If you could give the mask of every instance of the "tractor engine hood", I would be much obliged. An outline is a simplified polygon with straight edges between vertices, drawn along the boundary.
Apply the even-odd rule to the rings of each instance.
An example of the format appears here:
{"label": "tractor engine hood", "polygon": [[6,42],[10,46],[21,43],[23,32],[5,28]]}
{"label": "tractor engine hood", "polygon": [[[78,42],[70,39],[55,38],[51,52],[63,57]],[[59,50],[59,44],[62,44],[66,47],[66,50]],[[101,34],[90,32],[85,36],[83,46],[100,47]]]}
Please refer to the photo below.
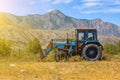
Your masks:
{"label": "tractor engine hood", "polygon": [[[68,43],[64,42],[57,42],[53,44],[53,47],[64,48],[64,46]],[[70,47],[71,46],[75,46],[76,44],[76,42],[69,42]]]}

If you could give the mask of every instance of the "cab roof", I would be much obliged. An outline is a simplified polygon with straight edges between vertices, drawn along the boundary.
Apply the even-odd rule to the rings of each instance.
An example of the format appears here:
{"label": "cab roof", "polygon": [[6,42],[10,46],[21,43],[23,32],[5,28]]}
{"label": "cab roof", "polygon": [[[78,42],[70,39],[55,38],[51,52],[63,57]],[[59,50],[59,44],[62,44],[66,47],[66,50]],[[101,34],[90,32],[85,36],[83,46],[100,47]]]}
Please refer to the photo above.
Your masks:
{"label": "cab roof", "polygon": [[75,30],[97,30],[94,28],[78,28]]}

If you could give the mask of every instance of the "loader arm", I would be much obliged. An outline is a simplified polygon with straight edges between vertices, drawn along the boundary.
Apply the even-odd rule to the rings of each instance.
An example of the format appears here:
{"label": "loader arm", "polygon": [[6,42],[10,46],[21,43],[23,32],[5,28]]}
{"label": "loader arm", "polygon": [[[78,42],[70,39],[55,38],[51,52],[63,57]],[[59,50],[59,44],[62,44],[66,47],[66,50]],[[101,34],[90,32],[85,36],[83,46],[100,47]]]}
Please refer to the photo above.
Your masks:
{"label": "loader arm", "polygon": [[44,54],[47,55],[51,52],[49,51],[52,51],[53,47],[53,40],[51,40],[48,44],[44,50]]}
{"label": "loader arm", "polygon": [[[58,42],[62,40],[63,41],[64,40],[65,41],[67,39],[52,39],[48,44],[44,50],[44,54],[47,55],[51,52],[49,51],[53,51],[51,50],[57,47],[58,48],[64,48],[64,46],[68,43],[64,42]],[[54,42],[53,43],[53,41],[54,41]],[[56,43],[56,41],[57,41],[57,42]]]}

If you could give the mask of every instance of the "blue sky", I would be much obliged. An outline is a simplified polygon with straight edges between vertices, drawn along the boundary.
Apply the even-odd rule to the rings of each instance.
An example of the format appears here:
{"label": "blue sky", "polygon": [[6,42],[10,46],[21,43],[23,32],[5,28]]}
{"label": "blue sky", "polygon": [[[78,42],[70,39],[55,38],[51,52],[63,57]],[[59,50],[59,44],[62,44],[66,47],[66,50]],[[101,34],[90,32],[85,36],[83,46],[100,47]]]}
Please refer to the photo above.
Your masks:
{"label": "blue sky", "polygon": [[0,0],[0,12],[8,12],[16,15],[20,15],[35,14],[44,14],[52,10],[57,9],[64,13],[66,15],[79,19],[87,19],[92,20],[90,19],[100,18],[104,21],[107,22],[111,22],[120,26],[120,0]]}

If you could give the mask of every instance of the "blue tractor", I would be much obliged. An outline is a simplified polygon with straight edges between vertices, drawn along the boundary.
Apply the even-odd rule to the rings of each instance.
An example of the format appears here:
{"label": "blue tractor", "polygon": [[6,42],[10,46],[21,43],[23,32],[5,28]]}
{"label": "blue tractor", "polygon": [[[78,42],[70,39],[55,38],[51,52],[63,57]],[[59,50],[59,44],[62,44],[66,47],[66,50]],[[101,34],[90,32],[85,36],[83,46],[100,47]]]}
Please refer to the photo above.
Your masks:
{"label": "blue tractor", "polygon": [[[75,40],[73,40],[68,38],[68,36],[67,34],[67,39],[63,40],[63,39],[52,39],[45,50],[44,51],[47,56],[53,48],[57,48],[57,50],[55,54],[54,55],[55,62],[56,61],[58,62],[63,60],[67,60],[67,58],[72,56],[79,55],[83,57],[85,59],[89,61],[95,61],[101,59],[103,47],[97,38],[97,30],[92,28],[88,28],[86,29],[76,29],[75,32]],[[62,40],[61,42],[56,42],[54,41],[59,41],[57,40]]]}

